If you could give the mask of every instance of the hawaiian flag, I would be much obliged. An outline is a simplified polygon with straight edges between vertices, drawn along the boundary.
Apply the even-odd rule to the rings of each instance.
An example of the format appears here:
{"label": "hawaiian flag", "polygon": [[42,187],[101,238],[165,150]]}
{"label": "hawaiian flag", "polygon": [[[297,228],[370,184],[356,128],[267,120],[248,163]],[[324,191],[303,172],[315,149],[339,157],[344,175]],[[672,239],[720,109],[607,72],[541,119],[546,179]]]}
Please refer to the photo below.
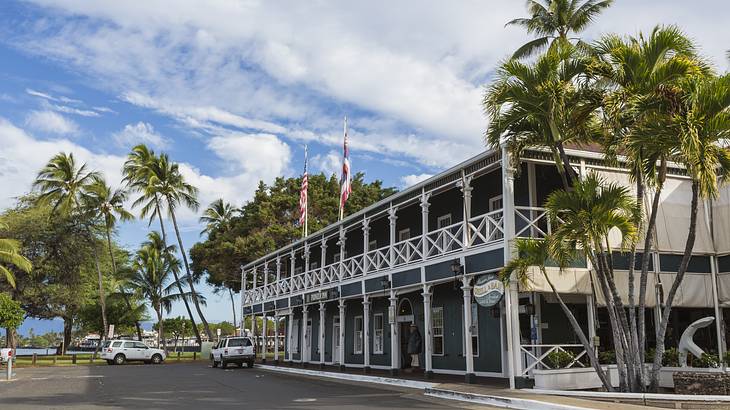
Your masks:
{"label": "hawaiian flag", "polygon": [[348,144],[347,123],[347,119],[345,116],[344,123],[344,135],[343,158],[343,162],[342,173],[340,181],[341,190],[340,199],[340,219],[343,219],[345,204],[349,197],[352,191],[350,162]]}
{"label": "hawaiian flag", "polygon": [[308,204],[308,173],[307,169],[308,153],[307,147],[306,145],[304,151],[305,155],[304,166],[304,171],[302,177],[301,189],[300,191],[299,208],[300,214],[299,223],[304,229],[304,236],[308,235],[307,234]]}

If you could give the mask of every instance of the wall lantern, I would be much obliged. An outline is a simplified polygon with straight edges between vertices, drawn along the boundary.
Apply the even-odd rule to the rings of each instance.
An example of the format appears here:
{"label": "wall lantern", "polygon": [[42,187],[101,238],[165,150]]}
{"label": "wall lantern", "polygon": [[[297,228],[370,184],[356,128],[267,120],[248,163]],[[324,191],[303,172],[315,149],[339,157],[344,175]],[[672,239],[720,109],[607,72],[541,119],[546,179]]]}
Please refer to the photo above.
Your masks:
{"label": "wall lantern", "polygon": [[381,286],[384,290],[390,288],[390,282],[387,276],[383,276],[380,280],[380,284]]}
{"label": "wall lantern", "polygon": [[450,268],[454,275],[454,289],[458,289],[458,277],[459,275],[463,274],[463,267],[461,264],[459,259],[455,259],[450,266]]}

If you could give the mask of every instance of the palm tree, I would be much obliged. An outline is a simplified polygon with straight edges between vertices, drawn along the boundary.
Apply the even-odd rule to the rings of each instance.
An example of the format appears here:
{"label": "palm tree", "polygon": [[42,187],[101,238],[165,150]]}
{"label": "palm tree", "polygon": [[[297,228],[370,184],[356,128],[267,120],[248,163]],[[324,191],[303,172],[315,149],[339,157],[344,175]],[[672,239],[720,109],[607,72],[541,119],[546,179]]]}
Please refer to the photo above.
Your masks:
{"label": "palm tree", "polygon": [[[643,204],[646,188],[653,188],[654,195],[647,219],[641,264],[638,301],[635,299],[634,272],[636,249],[632,247],[629,265],[629,279],[628,298],[630,322],[640,356],[639,361],[643,363],[645,355],[645,307],[649,264],[659,202],[667,171],[667,160],[672,146],[658,144],[653,132],[647,132],[657,112],[666,108],[668,98],[672,99],[672,90],[679,81],[702,70],[702,64],[697,61],[694,44],[675,26],[662,27],[658,26],[646,37],[622,37],[615,35],[605,36],[594,44],[593,54],[595,58],[590,71],[606,90],[603,107],[604,122],[608,137],[604,143],[608,156],[615,160],[619,149],[628,163],[631,178],[636,184],[636,200],[639,205]],[[638,320],[635,312],[638,303]],[[643,218],[636,222],[643,223]]]}
{"label": "palm tree", "polygon": [[[198,206],[197,197],[197,189],[191,185],[185,182],[177,164],[171,162],[167,156],[163,154],[157,156],[144,145],[139,145],[133,148],[124,166],[125,180],[130,187],[141,194],[132,206],[142,206],[140,213],[142,218],[150,217],[150,222],[156,217],[160,220],[163,241],[167,243],[166,233],[162,219],[162,212],[166,210],[172,220],[186,271],[186,277],[195,306],[209,339],[213,339],[211,331],[200,307],[199,298],[194,288],[193,280],[175,216],[175,210],[181,203],[197,211]],[[183,298],[191,323],[196,324],[187,299]],[[197,326],[192,326],[199,344],[202,342]],[[173,271],[181,294],[183,293],[177,273]]]}
{"label": "palm tree", "polygon": [[497,73],[497,80],[488,88],[483,100],[483,106],[489,118],[489,124],[486,135],[486,143],[494,149],[505,143],[512,154],[514,163],[518,164],[522,151],[531,147],[550,149],[566,190],[578,177],[570,163],[564,147],[569,143],[575,144],[587,140],[595,133],[594,112],[600,102],[600,93],[585,84],[586,72],[590,60],[579,53],[571,44],[552,49],[532,63],[510,60],[502,64]]}
{"label": "palm tree", "polygon": [[514,59],[525,57],[532,55],[549,45],[550,48],[559,43],[567,43],[571,40],[578,40],[570,37],[584,30],[596,17],[600,13],[612,4],[614,0],[588,0],[579,5],[579,0],[527,0],[527,8],[532,17],[526,18],[517,18],[507,23],[507,25],[516,25],[524,27],[529,34],[534,34],[539,37],[522,46],[512,55]]}
{"label": "palm tree", "polygon": [[[6,265],[13,265],[17,268],[25,272],[30,272],[32,268],[31,262],[24,256],[20,252],[20,245],[18,241],[12,239],[0,238],[0,273],[4,276],[6,281],[15,289],[15,278],[13,274]],[[8,226],[0,221],[0,229],[7,230]]]}
{"label": "palm tree", "polygon": [[[123,207],[127,197],[126,191],[122,189],[112,190],[101,176],[97,176],[92,183],[88,186],[84,201],[87,208],[96,213],[103,219],[108,250],[112,266],[112,275],[116,278],[118,273],[116,263],[111,237],[111,231],[116,226],[117,220],[126,221],[134,219],[133,215]],[[121,295],[128,309],[132,310],[131,302],[123,287],[120,289]],[[142,333],[139,321],[136,321],[135,325],[138,337],[141,342],[142,339]]]}
{"label": "palm tree", "polygon": [[37,201],[54,204],[51,212],[78,216],[82,221],[90,242],[97,272],[100,304],[103,327],[101,332],[103,340],[106,334],[108,324],[107,319],[103,277],[99,263],[99,258],[96,246],[96,236],[93,231],[97,213],[89,213],[89,209],[85,205],[89,187],[96,179],[100,178],[100,174],[93,171],[87,171],[86,164],[82,164],[78,168],[73,154],[59,153],[53,157],[39,173],[34,183],[34,188],[41,191]]}
{"label": "palm tree", "polygon": [[560,190],[552,193],[545,204],[551,221],[560,221],[555,227],[549,241],[551,255],[559,255],[569,250],[582,249],[588,257],[596,273],[598,284],[606,303],[612,329],[621,389],[635,389],[638,382],[635,370],[639,364],[635,362],[637,357],[632,341],[625,310],[614,279],[612,245],[608,232],[615,231],[622,235],[621,249],[636,241],[638,229],[635,223],[638,211],[635,200],[626,188],[614,183],[609,184],[594,174],[590,174],[583,179],[576,182],[572,190]]}
{"label": "palm tree", "polygon": [[710,74],[694,76],[683,80],[679,86],[678,97],[672,110],[664,115],[655,115],[650,132],[655,132],[658,143],[675,144],[674,159],[685,166],[692,181],[692,192],[689,229],[683,256],[675,278],[665,300],[657,333],[656,352],[652,369],[650,389],[656,389],[664,352],[664,342],[669,318],[675,297],[687,270],[691,258],[695,240],[698,208],[700,199],[717,197],[720,183],[726,181],[730,174],[730,150],[727,146],[727,142],[730,137],[730,73],[719,77]]}
{"label": "palm tree", "polygon": [[234,210],[231,204],[222,200],[224,199],[217,199],[210,204],[205,210],[202,217],[198,218],[200,223],[205,223],[206,225],[205,229],[201,231],[201,235],[210,233],[215,230],[226,230],[229,225],[234,215]]}
{"label": "palm tree", "polygon": [[180,261],[169,253],[165,252],[161,253],[160,250],[149,244],[144,244],[137,252],[133,264],[134,275],[130,282],[131,287],[141,294],[144,298],[148,300],[157,317],[158,323],[157,345],[159,346],[161,337],[164,348],[166,349],[162,314],[171,312],[172,302],[184,296],[173,291],[175,283],[169,283],[171,273],[180,269]]}
{"label": "palm tree", "polygon": [[561,269],[571,261],[566,256],[573,256],[574,252],[552,252],[549,245],[550,239],[533,239],[519,238],[515,244],[515,251],[518,256],[507,263],[500,273],[501,279],[508,284],[513,276],[519,282],[522,289],[529,289],[531,271],[532,267],[537,267],[550,287],[559,304],[577,335],[594,369],[607,391],[614,391],[612,386],[599,362],[593,347],[583,331],[573,313],[564,302],[561,295],[556,289],[545,267],[549,260],[559,260]]}

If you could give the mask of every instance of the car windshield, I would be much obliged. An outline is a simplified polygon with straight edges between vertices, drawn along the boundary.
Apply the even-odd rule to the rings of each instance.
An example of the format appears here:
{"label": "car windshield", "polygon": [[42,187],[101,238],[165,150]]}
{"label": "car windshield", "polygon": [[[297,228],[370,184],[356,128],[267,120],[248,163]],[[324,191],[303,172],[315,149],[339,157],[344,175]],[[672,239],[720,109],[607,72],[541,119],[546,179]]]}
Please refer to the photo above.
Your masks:
{"label": "car windshield", "polygon": [[246,347],[251,345],[250,341],[248,339],[244,338],[233,338],[228,340],[228,347]]}
{"label": "car windshield", "polygon": [[110,346],[111,342],[112,341],[104,341],[102,347],[104,348],[108,348]]}

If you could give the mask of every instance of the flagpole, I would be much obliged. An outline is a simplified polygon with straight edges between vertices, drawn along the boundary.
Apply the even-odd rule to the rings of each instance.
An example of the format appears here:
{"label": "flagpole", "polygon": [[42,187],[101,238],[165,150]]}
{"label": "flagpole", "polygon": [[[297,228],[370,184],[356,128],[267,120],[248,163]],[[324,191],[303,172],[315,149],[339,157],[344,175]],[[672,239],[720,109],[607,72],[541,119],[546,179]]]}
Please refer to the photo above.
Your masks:
{"label": "flagpole", "polygon": [[[339,221],[342,221],[344,216],[344,205],[342,200],[343,192],[343,184],[341,180],[340,182],[340,186],[339,207]],[[344,120],[344,129],[343,127],[345,142],[346,144],[347,132],[347,118],[345,115]],[[344,157],[343,160],[344,162]]]}
{"label": "flagpole", "polygon": [[[304,230],[304,237],[305,239],[308,235],[308,204],[309,200],[308,189],[308,182],[307,185],[307,199],[305,205],[305,209]],[[308,173],[307,167],[308,157],[308,147],[309,146],[305,145],[305,172]],[[307,177],[308,179],[308,174]]]}

